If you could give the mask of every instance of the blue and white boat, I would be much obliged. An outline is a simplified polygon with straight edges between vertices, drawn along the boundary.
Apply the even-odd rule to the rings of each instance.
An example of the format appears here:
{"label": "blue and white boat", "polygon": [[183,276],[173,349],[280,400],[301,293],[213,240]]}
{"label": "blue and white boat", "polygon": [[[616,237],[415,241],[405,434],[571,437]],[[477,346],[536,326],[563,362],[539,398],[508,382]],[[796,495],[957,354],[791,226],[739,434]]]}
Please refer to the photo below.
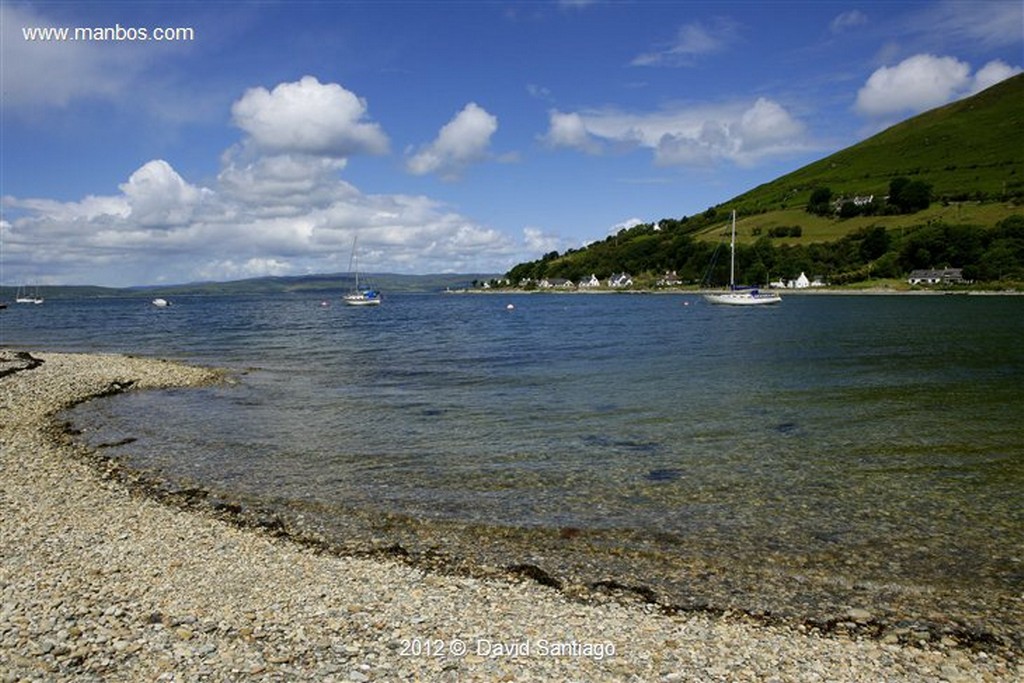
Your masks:
{"label": "blue and white boat", "polygon": [[704,295],[706,301],[713,304],[746,306],[775,304],[781,302],[781,297],[777,294],[770,292],[761,292],[758,288],[739,286],[735,285],[736,216],[735,209],[732,213],[732,231],[730,248],[731,252],[730,271],[730,282],[729,291],[723,292],[708,293]]}
{"label": "blue and white boat", "polygon": [[360,287],[358,267],[352,268],[356,263],[356,238],[354,238],[349,270],[354,273],[355,279],[355,283],[352,292],[344,296],[343,300],[346,305],[357,306],[371,306],[380,305],[382,298],[380,292],[376,289],[365,287]]}

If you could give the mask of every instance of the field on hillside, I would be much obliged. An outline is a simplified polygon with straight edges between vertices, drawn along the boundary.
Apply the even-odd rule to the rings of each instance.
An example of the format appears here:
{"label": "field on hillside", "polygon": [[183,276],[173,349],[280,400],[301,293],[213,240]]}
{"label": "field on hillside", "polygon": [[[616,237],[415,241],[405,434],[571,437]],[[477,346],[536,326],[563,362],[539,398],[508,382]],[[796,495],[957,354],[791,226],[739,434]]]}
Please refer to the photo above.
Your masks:
{"label": "field on hillside", "polygon": [[[844,220],[826,218],[808,213],[802,207],[768,212],[760,215],[744,217],[737,220],[737,243],[750,243],[765,235],[773,228],[799,226],[802,231],[801,237],[783,237],[771,239],[774,244],[803,244],[834,241],[866,227],[882,226],[891,231],[914,228],[931,223],[943,223],[953,225],[991,226],[1012,215],[1024,215],[1024,207],[1007,203],[990,203],[963,202],[944,205],[934,204],[926,210],[907,215],[860,216]],[[716,241],[729,238],[731,227],[727,220],[720,224],[699,233],[698,238],[707,241]]]}

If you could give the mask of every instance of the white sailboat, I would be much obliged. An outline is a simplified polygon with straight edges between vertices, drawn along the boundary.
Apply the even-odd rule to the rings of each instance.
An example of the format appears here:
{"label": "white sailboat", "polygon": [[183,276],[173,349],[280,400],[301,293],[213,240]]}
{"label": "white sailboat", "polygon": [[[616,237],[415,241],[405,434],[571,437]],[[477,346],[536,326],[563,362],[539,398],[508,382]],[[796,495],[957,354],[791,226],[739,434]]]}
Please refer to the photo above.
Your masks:
{"label": "white sailboat", "polygon": [[730,249],[731,253],[730,268],[730,288],[728,292],[720,293],[711,293],[705,294],[705,299],[710,303],[728,305],[742,305],[742,306],[775,304],[781,302],[781,298],[778,294],[761,292],[756,288],[748,288],[740,287],[735,284],[736,221],[736,214],[735,209],[732,213],[732,231]]}
{"label": "white sailboat", "polygon": [[343,300],[346,305],[357,306],[371,306],[380,305],[382,299],[380,292],[372,288],[360,287],[359,280],[359,273],[356,258],[356,248],[357,238],[354,238],[352,252],[350,259],[349,271],[354,272],[355,278],[355,284],[352,292],[344,296]]}
{"label": "white sailboat", "polygon": [[44,299],[38,295],[38,287],[35,288],[35,294],[29,294],[26,287],[18,287],[15,302],[21,304],[40,304],[44,303]]}

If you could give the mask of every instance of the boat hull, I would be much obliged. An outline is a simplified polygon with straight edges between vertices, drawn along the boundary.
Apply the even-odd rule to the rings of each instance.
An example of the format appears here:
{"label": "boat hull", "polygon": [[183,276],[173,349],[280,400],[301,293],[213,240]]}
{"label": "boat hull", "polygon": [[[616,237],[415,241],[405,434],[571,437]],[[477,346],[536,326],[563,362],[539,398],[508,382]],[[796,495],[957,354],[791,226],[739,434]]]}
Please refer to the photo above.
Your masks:
{"label": "boat hull", "polygon": [[380,305],[381,301],[380,297],[369,297],[359,294],[344,297],[344,304],[352,306],[371,306]]}
{"label": "boat hull", "polygon": [[705,298],[709,303],[721,305],[747,306],[770,305],[781,302],[781,297],[776,294],[768,294],[757,292],[727,292],[729,293],[706,294]]}

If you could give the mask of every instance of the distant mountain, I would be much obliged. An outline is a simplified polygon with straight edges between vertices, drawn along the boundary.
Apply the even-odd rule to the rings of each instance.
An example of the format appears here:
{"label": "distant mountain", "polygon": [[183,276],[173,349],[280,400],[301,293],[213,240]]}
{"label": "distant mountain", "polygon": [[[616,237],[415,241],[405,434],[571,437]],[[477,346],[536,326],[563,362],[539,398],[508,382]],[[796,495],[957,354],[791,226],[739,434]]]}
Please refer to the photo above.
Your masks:
{"label": "distant mountain", "polygon": [[[794,278],[801,272],[831,277],[835,282],[856,282],[871,277],[898,278],[909,269],[947,265],[968,268],[974,277],[1024,278],[1024,238],[1019,227],[1024,220],[1024,73],[1004,81],[972,97],[920,114],[854,145],[693,216],[670,218],[628,229],[581,249],[548,253],[536,261],[519,264],[506,274],[514,282],[555,277],[575,280],[593,274],[603,279],[615,272],[629,272],[649,287],[665,271],[677,271],[682,282],[720,284],[721,278],[706,278],[712,248],[726,236],[730,211],[738,211],[738,261],[750,284],[763,284],[766,276]],[[894,180],[924,191],[926,208],[901,210],[886,199]],[[807,211],[812,196],[828,195],[824,210],[814,213]],[[945,242],[970,242],[976,246],[953,251],[937,246]],[[870,210],[837,212],[864,202]],[[996,239],[999,253],[983,257]],[[941,228],[958,234],[930,235]],[[928,237],[928,247],[914,243]]]}
{"label": "distant mountain", "polygon": [[[277,277],[271,276],[223,282],[210,282],[118,288],[87,286],[52,286],[40,288],[40,295],[47,298],[89,298],[134,296],[141,297],[237,294],[267,295],[285,293],[312,294],[319,296],[333,296],[350,289],[355,282],[350,274],[315,274],[311,275]],[[386,293],[425,293],[467,288],[494,278],[495,274],[439,274],[417,275],[387,274],[365,274],[360,277]],[[0,300],[14,299],[15,287],[0,287]]]}
{"label": "distant mountain", "polygon": [[[338,274],[315,274],[296,276],[270,276],[224,282],[208,282],[144,288],[149,293],[157,292],[169,296],[175,295],[304,293],[330,295],[345,291],[354,286],[354,278],[350,273]],[[361,274],[360,280],[387,293],[424,293],[470,287],[476,281],[481,283],[494,277],[494,274],[444,274],[410,275],[384,273],[380,274]]]}

